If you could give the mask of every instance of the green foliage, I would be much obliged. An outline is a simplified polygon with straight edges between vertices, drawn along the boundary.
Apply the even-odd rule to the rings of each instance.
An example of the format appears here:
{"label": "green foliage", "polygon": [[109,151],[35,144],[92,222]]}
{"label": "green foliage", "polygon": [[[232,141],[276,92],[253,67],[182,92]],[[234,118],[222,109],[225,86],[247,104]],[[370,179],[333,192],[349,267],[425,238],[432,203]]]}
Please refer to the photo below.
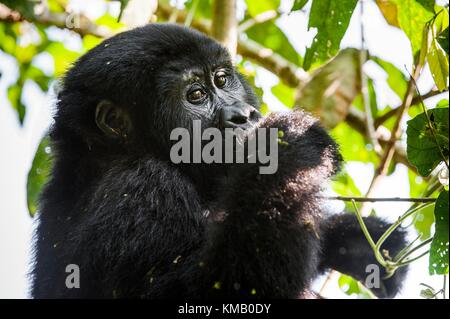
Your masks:
{"label": "green foliage", "polygon": [[398,96],[401,100],[403,98],[406,92],[407,88],[407,80],[405,76],[402,71],[401,71],[395,66],[391,63],[377,57],[372,57],[371,60],[378,64],[387,74],[387,82],[389,86]]}
{"label": "green foliage", "polygon": [[424,112],[407,122],[407,155],[410,162],[416,167],[422,176],[428,176],[431,172],[440,162],[444,160],[443,155],[448,159],[449,149],[449,141],[448,137],[449,133],[449,115],[448,108],[436,108],[428,111],[428,116]]}
{"label": "green foliage", "polygon": [[303,9],[303,8],[308,2],[308,0],[294,0],[293,7],[292,5],[291,11],[297,11]]}
{"label": "green foliage", "polygon": [[431,236],[431,230],[433,225],[435,221],[434,214],[434,205],[432,205],[424,208],[418,211],[414,219],[414,226],[420,236],[419,240],[423,241],[430,238]]}
{"label": "green foliage", "polygon": [[449,53],[449,29],[448,27],[438,36],[437,40],[442,49],[446,52],[447,56]]}
{"label": "green foliage", "polygon": [[36,2],[35,1],[25,0],[2,0],[2,4],[3,3],[10,8],[14,8],[13,9],[18,11],[23,15],[28,18],[32,18],[34,15],[34,6]]}
{"label": "green foliage", "polygon": [[317,34],[313,41],[311,47],[307,49],[303,66],[306,71],[312,66],[320,64],[331,58],[338,52],[340,43],[346,31],[355,7],[358,0],[342,0],[338,1],[330,0],[313,0],[309,21],[308,28],[317,28]]}
{"label": "green foliage", "polygon": [[366,288],[360,283],[351,277],[346,275],[340,275],[339,279],[338,280],[339,287],[348,295],[352,295],[356,294],[357,295],[359,299],[373,299],[373,296],[367,288]]}
{"label": "green foliage", "polygon": [[50,154],[51,150],[49,145],[49,141],[48,137],[44,137],[41,141],[35,154],[32,164],[31,168],[28,174],[27,185],[27,203],[29,212],[32,217],[37,210],[37,204],[40,192],[46,181],[50,172],[51,166],[51,161]]}
{"label": "green foliage", "polygon": [[296,65],[300,65],[302,61],[300,56],[294,48],[290,42],[287,37],[273,21],[268,21],[264,23],[257,24],[246,31],[246,33],[249,37],[251,39],[263,45],[263,46],[272,50]]}
{"label": "green foliage", "polygon": [[23,103],[22,100],[22,88],[23,84],[19,83],[18,84],[10,86],[8,89],[7,94],[9,100],[12,105],[13,108],[17,111],[18,117],[20,123],[23,124],[23,123],[25,116],[26,108]]}
{"label": "green foliage", "polygon": [[427,56],[431,72],[435,81],[437,88],[441,91],[448,89],[449,71],[449,66],[448,55],[441,47],[437,40],[433,38],[429,51],[428,56]]}
{"label": "green foliage", "polygon": [[280,4],[280,0],[262,1],[246,0],[247,9],[249,14],[254,17],[264,12],[271,10],[277,10]]}
{"label": "green foliage", "polygon": [[185,4],[186,9],[191,12],[192,11],[194,11],[194,17],[196,18],[207,19],[211,19],[212,15],[212,0],[187,0]]}
{"label": "green foliage", "polygon": [[117,0],[119,1],[121,6],[120,8],[120,12],[118,17],[117,20],[118,22],[121,19],[123,12],[125,9],[129,1],[130,0]]}
{"label": "green foliage", "polygon": [[394,4],[397,15],[397,20],[400,28],[403,30],[410,40],[413,54],[417,53],[421,47],[422,41],[422,31],[425,25],[434,15],[434,0],[390,0],[389,2]]}
{"label": "green foliage", "polygon": [[331,132],[333,136],[338,142],[340,146],[340,150],[343,157],[344,161],[355,161],[367,163],[373,163],[376,165],[379,161],[378,157],[371,147],[368,141],[359,133],[350,127],[348,123],[342,122],[335,127]]}
{"label": "green foliage", "polygon": [[295,90],[280,82],[280,83],[275,86],[271,89],[272,93],[287,107],[292,109],[294,107],[295,101]]}
{"label": "green foliage", "polygon": [[436,274],[443,275],[448,274],[449,268],[449,191],[442,191],[436,202],[434,214],[436,222],[434,239],[433,239],[430,250],[430,254],[429,271],[431,275]]}
{"label": "green foliage", "polygon": [[361,84],[360,77],[360,52],[355,49],[348,48],[343,50],[333,59],[313,73],[310,80],[299,89],[299,105],[303,108],[314,113],[315,115],[319,116],[322,122],[325,126],[330,128],[334,127],[346,117],[351,104],[360,91]]}

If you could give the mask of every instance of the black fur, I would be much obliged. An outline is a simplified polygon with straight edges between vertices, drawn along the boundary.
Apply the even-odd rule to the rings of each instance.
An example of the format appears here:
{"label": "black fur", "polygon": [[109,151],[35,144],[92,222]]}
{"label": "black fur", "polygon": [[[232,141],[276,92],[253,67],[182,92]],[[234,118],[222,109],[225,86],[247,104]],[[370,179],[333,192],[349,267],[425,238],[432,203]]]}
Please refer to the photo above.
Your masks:
{"label": "black fur", "polygon": [[[234,103],[246,103],[258,108],[258,102],[250,86],[233,68],[229,56],[219,44],[202,34],[178,26],[155,24],[120,34],[104,42],[79,59],[66,76],[62,92],[58,96],[57,111],[51,135],[55,161],[51,179],[42,195],[36,236],[32,294],[33,298],[107,298],[242,297],[301,298],[308,297],[310,284],[318,273],[332,267],[363,280],[366,263],[376,263],[353,215],[326,218],[317,195],[329,178],[339,169],[338,146],[312,116],[302,112],[269,116],[258,123],[258,127],[275,127],[285,132],[279,147],[279,168],[275,175],[259,175],[257,164],[234,164],[225,168],[202,164],[182,166],[172,164],[168,157],[170,145],[169,132],[176,127],[190,128],[193,119],[200,119],[205,127],[216,125],[218,109]],[[206,108],[197,108],[186,103],[180,80],[191,67],[206,74],[219,66],[231,70],[229,87],[213,92]],[[105,98],[129,112],[134,126],[127,139],[112,139],[105,136],[95,123],[95,107]],[[67,264],[78,264],[81,271],[81,288],[68,289],[65,285]],[[380,296],[394,296],[404,276],[402,271],[383,286]],[[404,234],[396,233],[397,239],[386,242],[388,250],[398,251],[404,243]],[[367,225],[377,236],[386,224],[372,217]],[[346,247],[347,255],[339,254],[340,247]]]}

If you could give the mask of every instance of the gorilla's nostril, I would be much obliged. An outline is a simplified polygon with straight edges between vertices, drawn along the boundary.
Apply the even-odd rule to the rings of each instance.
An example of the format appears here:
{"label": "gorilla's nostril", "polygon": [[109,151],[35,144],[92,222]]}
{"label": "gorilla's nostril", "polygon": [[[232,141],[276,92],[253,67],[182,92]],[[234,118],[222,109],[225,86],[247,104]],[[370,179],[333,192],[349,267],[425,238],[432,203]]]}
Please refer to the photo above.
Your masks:
{"label": "gorilla's nostril", "polygon": [[247,122],[248,118],[245,116],[239,115],[235,115],[237,116],[234,116],[229,120],[233,123],[237,125],[245,124]]}
{"label": "gorilla's nostril", "polygon": [[263,117],[262,116],[261,113],[256,109],[254,107],[250,113],[250,115],[249,119],[254,121],[258,120]]}

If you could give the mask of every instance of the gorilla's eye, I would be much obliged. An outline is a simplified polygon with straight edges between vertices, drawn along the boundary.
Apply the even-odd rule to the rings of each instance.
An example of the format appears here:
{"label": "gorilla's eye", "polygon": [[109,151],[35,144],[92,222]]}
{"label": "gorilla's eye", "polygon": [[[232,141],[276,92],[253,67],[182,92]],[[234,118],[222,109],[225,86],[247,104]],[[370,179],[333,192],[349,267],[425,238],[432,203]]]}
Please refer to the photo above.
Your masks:
{"label": "gorilla's eye", "polygon": [[187,94],[187,98],[190,103],[198,103],[202,101],[206,94],[202,89],[198,89],[198,88],[191,91]]}
{"label": "gorilla's eye", "polygon": [[220,71],[216,73],[214,79],[214,84],[219,88],[221,88],[225,86],[227,82],[227,76],[225,72],[221,71]]}

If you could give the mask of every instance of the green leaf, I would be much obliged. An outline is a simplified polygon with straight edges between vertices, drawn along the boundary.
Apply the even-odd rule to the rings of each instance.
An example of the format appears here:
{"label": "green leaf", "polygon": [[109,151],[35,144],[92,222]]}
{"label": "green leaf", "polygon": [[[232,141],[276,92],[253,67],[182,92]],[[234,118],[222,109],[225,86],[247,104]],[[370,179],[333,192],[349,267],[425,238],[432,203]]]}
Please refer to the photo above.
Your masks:
{"label": "green leaf", "polygon": [[108,13],[104,15],[95,20],[95,23],[98,25],[105,26],[112,30],[117,31],[124,28],[125,25],[124,24],[120,22],[120,18],[119,20]]}
{"label": "green leaf", "polygon": [[292,88],[285,85],[281,82],[275,86],[271,89],[272,93],[287,107],[292,109],[294,107],[295,99],[295,89]]}
{"label": "green leaf", "polygon": [[130,0],[118,0],[120,3],[120,10],[119,15],[117,19],[117,21],[121,21],[120,20],[122,16],[123,12],[125,9],[129,1]]}
{"label": "green leaf", "polygon": [[439,44],[445,52],[449,55],[449,29],[448,27],[441,33],[440,33],[437,39],[437,40]]}
{"label": "green leaf", "polygon": [[340,51],[337,56],[322,67],[316,70],[312,75],[310,80],[299,89],[298,99],[296,104],[318,116],[326,127],[331,128],[344,120],[353,101],[359,93],[361,88],[359,67],[360,65],[360,51],[350,48]]}
{"label": "green leaf", "polygon": [[376,3],[388,24],[393,25],[391,26],[399,27],[397,8],[396,4],[388,0],[376,0]]}
{"label": "green leaf", "polygon": [[363,136],[352,128],[344,121],[336,126],[331,132],[331,135],[337,140],[340,145],[340,150],[345,162],[352,161],[356,161],[360,162],[378,164],[379,158],[371,147],[369,142],[365,140]]}
{"label": "green leaf", "polygon": [[[338,174],[331,182],[331,186],[334,192],[341,196],[346,196],[355,197],[362,196],[362,194],[356,185],[354,181],[350,175],[345,171]],[[354,209],[352,202],[345,202],[346,211],[351,211]]]}
{"label": "green leaf", "polygon": [[68,0],[47,0],[48,6],[51,12],[63,13],[66,10],[64,9],[67,5]]}
{"label": "green leaf", "polygon": [[440,47],[439,43],[434,39],[431,44],[429,52],[427,56],[429,64],[430,70],[432,74],[437,87],[441,91],[442,91],[448,88],[449,78],[449,65],[448,56],[444,50]]}
{"label": "green leaf", "polygon": [[448,137],[449,131],[449,115],[448,108],[437,108],[427,111],[432,125],[436,131],[437,141],[435,139],[430,129],[425,113],[421,113],[413,119],[407,122],[407,156],[410,163],[417,167],[419,173],[423,176],[428,176],[435,167],[443,160],[439,151],[439,147],[441,148],[446,158],[448,158],[449,150],[449,141]]}
{"label": "green leaf", "polygon": [[32,166],[28,174],[27,187],[27,199],[28,209],[31,216],[33,216],[37,209],[37,204],[40,192],[42,188],[46,182],[51,168],[51,159],[50,154],[51,150],[49,145],[49,141],[48,137],[44,137],[41,141],[35,154],[32,164]]}
{"label": "green leaf", "polygon": [[317,28],[317,33],[310,48],[307,49],[303,66],[306,71],[314,65],[319,65],[331,58],[338,52],[341,41],[346,31],[358,0],[342,0],[338,1],[332,0],[313,0],[309,20],[308,29],[313,28]]}
{"label": "green leaf", "polygon": [[14,110],[16,110],[16,111],[18,115],[19,122],[22,126],[25,117],[26,109],[25,105],[22,102],[22,85],[18,84],[9,87],[7,91],[7,95],[10,102]]}
{"label": "green leaf", "polygon": [[369,78],[368,77],[367,84],[368,94],[369,100],[369,104],[373,118],[378,116],[378,112],[377,97],[376,92],[374,87],[374,83],[373,79]]}
{"label": "green leaf", "polygon": [[439,196],[436,202],[434,215],[435,214],[436,223],[435,228],[435,234],[430,248],[429,271],[431,275],[437,274],[442,275],[448,274],[449,268],[449,192],[444,190]]}
{"label": "green leaf", "polygon": [[277,10],[280,5],[280,0],[269,0],[271,1],[263,0],[246,0],[247,10],[250,15],[254,17],[264,12],[271,10]]}
{"label": "green leaf", "polygon": [[441,100],[436,104],[436,108],[448,108],[449,106],[449,100],[447,99],[443,99]]}
{"label": "green leaf", "polygon": [[354,197],[357,196],[361,196],[362,194],[351,177],[347,172],[343,172],[343,173],[338,174],[338,176],[333,180],[331,184],[333,191],[340,195],[341,196],[350,196]]}
{"label": "green leaf", "polygon": [[[185,2],[186,11],[195,10],[194,14],[194,18],[207,19],[211,19],[212,17],[212,1],[210,0],[189,0]],[[195,8],[192,6],[196,6]]]}
{"label": "green leaf", "polygon": [[361,291],[360,287],[357,281],[351,277],[346,275],[340,275],[338,282],[339,287],[348,295],[357,294],[359,294]]}
{"label": "green leaf", "polygon": [[38,1],[20,0],[2,0],[1,2],[5,4],[6,6],[19,12],[25,17],[28,18],[33,18],[34,16],[34,7],[37,2]]}
{"label": "green leaf", "polygon": [[435,299],[436,294],[435,291],[430,288],[424,288],[426,289],[422,289],[420,293],[420,296],[426,299]]}
{"label": "green leaf", "polygon": [[82,40],[83,42],[83,46],[84,52],[86,52],[93,48],[102,42],[102,39],[98,37],[90,35],[85,35]]}
{"label": "green leaf", "polygon": [[403,99],[407,89],[407,80],[405,76],[395,65],[380,58],[376,57],[370,58],[379,65],[387,74],[387,83],[392,90],[397,94],[400,99]]}
{"label": "green leaf", "polygon": [[47,48],[47,52],[52,55],[54,60],[54,64],[55,76],[59,76],[65,73],[71,64],[73,62],[79,57],[81,53],[70,50],[65,47],[62,43],[58,42],[52,42]]}
{"label": "green leaf", "polygon": [[431,237],[431,228],[434,223],[435,219],[434,214],[434,205],[430,205],[422,209],[416,213],[416,216],[414,220],[414,226],[417,231],[420,235],[420,240],[423,241]]}
{"label": "green leaf", "polygon": [[288,60],[293,63],[297,65],[301,65],[301,57],[292,45],[287,37],[281,29],[276,25],[274,21],[268,21],[264,23],[257,24],[247,30],[246,33],[249,38],[259,43],[263,46],[270,49]]}
{"label": "green leaf", "polygon": [[293,7],[292,5],[291,12],[300,10],[306,5],[309,0],[294,0]]}
{"label": "green leaf", "polygon": [[434,14],[432,8],[434,8],[435,0],[391,0],[390,2],[396,5],[397,9],[397,17],[400,28],[405,32],[411,43],[413,55],[417,53],[421,47],[422,41],[422,31],[428,21],[433,18]]}
{"label": "green leaf", "polygon": [[40,69],[36,67],[31,65],[25,72],[24,76],[26,80],[27,79],[33,80],[39,86],[41,90],[45,92],[48,90],[49,86],[50,77],[44,74],[44,72]]}
{"label": "green leaf", "polygon": [[343,290],[347,295],[351,295],[356,294],[359,299],[372,299],[373,297],[369,290],[356,280],[349,276],[341,274],[338,280],[338,284],[342,291]]}

